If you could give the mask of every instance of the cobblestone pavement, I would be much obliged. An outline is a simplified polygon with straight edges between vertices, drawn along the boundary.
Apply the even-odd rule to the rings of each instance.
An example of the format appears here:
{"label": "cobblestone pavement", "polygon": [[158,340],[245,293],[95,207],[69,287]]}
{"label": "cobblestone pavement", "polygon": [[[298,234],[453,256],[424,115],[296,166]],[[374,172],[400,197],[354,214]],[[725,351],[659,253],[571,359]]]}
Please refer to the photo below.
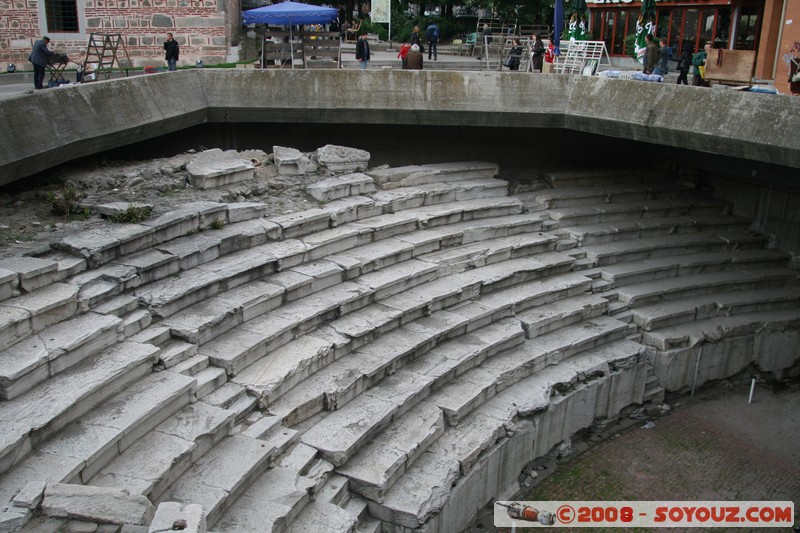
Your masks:
{"label": "cobblestone pavement", "polygon": [[[746,404],[750,386],[744,385],[719,387],[700,393],[693,398],[683,397],[676,400],[673,412],[655,421],[655,428],[644,430],[641,422],[593,447],[578,457],[568,459],[549,477],[534,487],[528,499],[532,501],[563,500],[790,500],[795,502],[795,519],[800,518],[800,410],[800,387],[793,385],[779,392],[763,384],[757,386],[753,404]],[[708,528],[704,530],[720,532],[725,528]],[[732,531],[756,531],[738,527]],[[690,529],[697,533],[704,529]],[[590,529],[575,529],[584,532]]]}

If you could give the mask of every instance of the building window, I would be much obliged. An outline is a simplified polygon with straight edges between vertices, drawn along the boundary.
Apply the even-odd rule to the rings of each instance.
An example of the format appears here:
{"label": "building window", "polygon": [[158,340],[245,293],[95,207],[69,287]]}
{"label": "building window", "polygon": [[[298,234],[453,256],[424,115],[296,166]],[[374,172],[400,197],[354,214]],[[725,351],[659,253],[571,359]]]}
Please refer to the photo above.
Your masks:
{"label": "building window", "polygon": [[45,5],[48,33],[78,33],[79,31],[77,0],[46,0]]}

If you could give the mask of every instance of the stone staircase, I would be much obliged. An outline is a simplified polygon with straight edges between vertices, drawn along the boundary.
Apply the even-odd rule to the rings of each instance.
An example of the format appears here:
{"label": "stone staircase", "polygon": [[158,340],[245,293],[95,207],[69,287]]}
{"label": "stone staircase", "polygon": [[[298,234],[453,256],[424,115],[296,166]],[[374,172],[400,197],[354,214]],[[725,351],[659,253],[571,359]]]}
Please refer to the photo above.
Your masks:
{"label": "stone staircase", "polygon": [[[266,218],[264,205],[197,202],[140,224],[113,225],[58,241],[45,255],[0,261],[0,509],[0,529],[24,530],[29,520],[88,520],[77,508],[53,508],[51,486],[84,485],[139,505],[144,497],[166,513],[201,507],[204,521],[215,531],[371,531],[413,529],[460,532],[490,499],[516,495],[522,467],[598,421],[616,420],[632,406],[663,401],[664,394],[735,374],[750,365],[776,374],[797,365],[800,294],[797,272],[785,267],[789,255],[766,248],[765,238],[748,230],[748,221],[730,214],[730,206],[665,173],[563,171],[544,176],[551,188],[509,197],[494,163],[471,162],[378,169],[330,176],[308,187],[319,208]],[[103,522],[138,525],[170,523],[145,512],[137,524],[124,515]]]}

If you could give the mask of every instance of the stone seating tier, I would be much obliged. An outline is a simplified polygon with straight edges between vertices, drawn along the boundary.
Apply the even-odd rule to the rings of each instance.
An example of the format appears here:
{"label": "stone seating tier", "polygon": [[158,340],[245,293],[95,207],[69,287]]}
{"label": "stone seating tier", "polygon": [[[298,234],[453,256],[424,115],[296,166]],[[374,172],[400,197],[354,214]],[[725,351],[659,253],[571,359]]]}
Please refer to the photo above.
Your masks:
{"label": "stone seating tier", "polygon": [[677,234],[707,232],[727,232],[747,230],[750,223],[749,219],[730,215],[726,216],[716,215],[701,215],[658,218],[645,218],[600,224],[567,227],[554,233],[561,237],[575,240],[579,246],[595,244],[604,244],[620,240],[653,237]]}
{"label": "stone seating tier", "polygon": [[674,172],[651,169],[633,169],[627,168],[611,169],[599,168],[595,169],[578,168],[570,170],[562,169],[555,171],[545,171],[541,175],[553,189],[602,188],[619,185],[629,186],[633,185],[652,184],[656,186],[660,183],[669,182],[678,182],[676,189],[680,190],[686,181],[691,182],[695,181],[692,176],[681,176],[677,180]]}
{"label": "stone seating tier", "polygon": [[583,246],[579,249],[584,252],[587,260],[594,266],[605,266],[623,262],[630,262],[692,254],[711,252],[750,250],[758,249],[765,245],[765,236],[746,231],[742,232],[708,233],[693,233],[617,241],[607,244],[589,245]]}
{"label": "stone seating tier", "polygon": [[610,282],[609,288],[619,287],[625,285],[690,274],[722,271],[737,268],[771,268],[786,265],[791,255],[777,250],[759,249],[744,249],[727,251],[680,255],[654,258],[643,260],[606,265],[582,272],[588,277],[599,277]]}
{"label": "stone seating tier", "polygon": [[586,206],[615,202],[643,202],[697,196],[697,191],[692,185],[676,184],[671,178],[670,181],[638,184],[627,181],[603,185],[582,187],[560,187],[549,189],[543,189],[516,195],[526,206],[531,211],[535,211]]}
{"label": "stone seating tier", "polygon": [[[538,458],[599,418],[614,419],[628,406],[663,399],[663,389],[682,390],[699,360],[698,383],[730,376],[750,364],[777,373],[794,365],[800,326],[796,272],[782,268],[787,255],[763,249],[765,238],[745,230],[745,220],[727,214],[730,206],[687,184],[670,185],[663,173],[609,173],[593,177],[579,171],[544,175],[556,188],[508,198],[495,165],[473,162],[371,170],[311,187],[325,203],[319,208],[265,220],[263,206],[201,203],[164,215],[142,227],[109,227],[94,235],[94,242],[62,241],[59,249],[0,275],[0,345],[14,363],[0,379],[0,424],[6,436],[0,455],[1,524],[20,524],[30,517],[45,483],[76,483],[148,497],[153,503],[177,502],[178,510],[201,504],[210,526],[223,530],[340,531],[409,528],[461,530],[490,498],[517,493],[519,470],[532,454]],[[21,349],[44,339],[41,351]],[[226,222],[221,230],[209,229],[215,219]]]}
{"label": "stone seating tier", "polygon": [[800,287],[783,287],[777,288],[758,289],[706,295],[641,306],[631,311],[632,319],[642,330],[649,331],[703,319],[759,311],[788,308],[800,308]]}

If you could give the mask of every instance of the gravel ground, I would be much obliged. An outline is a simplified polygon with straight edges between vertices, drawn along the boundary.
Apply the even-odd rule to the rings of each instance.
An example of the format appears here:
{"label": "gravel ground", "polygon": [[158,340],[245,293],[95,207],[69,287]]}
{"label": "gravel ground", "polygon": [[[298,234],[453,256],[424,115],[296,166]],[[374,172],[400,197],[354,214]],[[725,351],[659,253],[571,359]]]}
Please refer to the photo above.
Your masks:
{"label": "gravel ground", "polygon": [[[525,499],[532,501],[573,500],[628,500],[651,501],[677,500],[744,501],[794,501],[796,523],[800,522],[800,387],[796,382],[779,390],[767,384],[757,384],[753,403],[748,405],[749,383],[733,385],[726,382],[700,392],[696,396],[678,398],[666,416],[653,420],[655,427],[646,430],[640,422],[577,455],[562,459],[554,473],[536,485]],[[725,528],[694,528],[689,531],[724,531]],[[758,531],[752,528],[737,528],[732,531]]]}

